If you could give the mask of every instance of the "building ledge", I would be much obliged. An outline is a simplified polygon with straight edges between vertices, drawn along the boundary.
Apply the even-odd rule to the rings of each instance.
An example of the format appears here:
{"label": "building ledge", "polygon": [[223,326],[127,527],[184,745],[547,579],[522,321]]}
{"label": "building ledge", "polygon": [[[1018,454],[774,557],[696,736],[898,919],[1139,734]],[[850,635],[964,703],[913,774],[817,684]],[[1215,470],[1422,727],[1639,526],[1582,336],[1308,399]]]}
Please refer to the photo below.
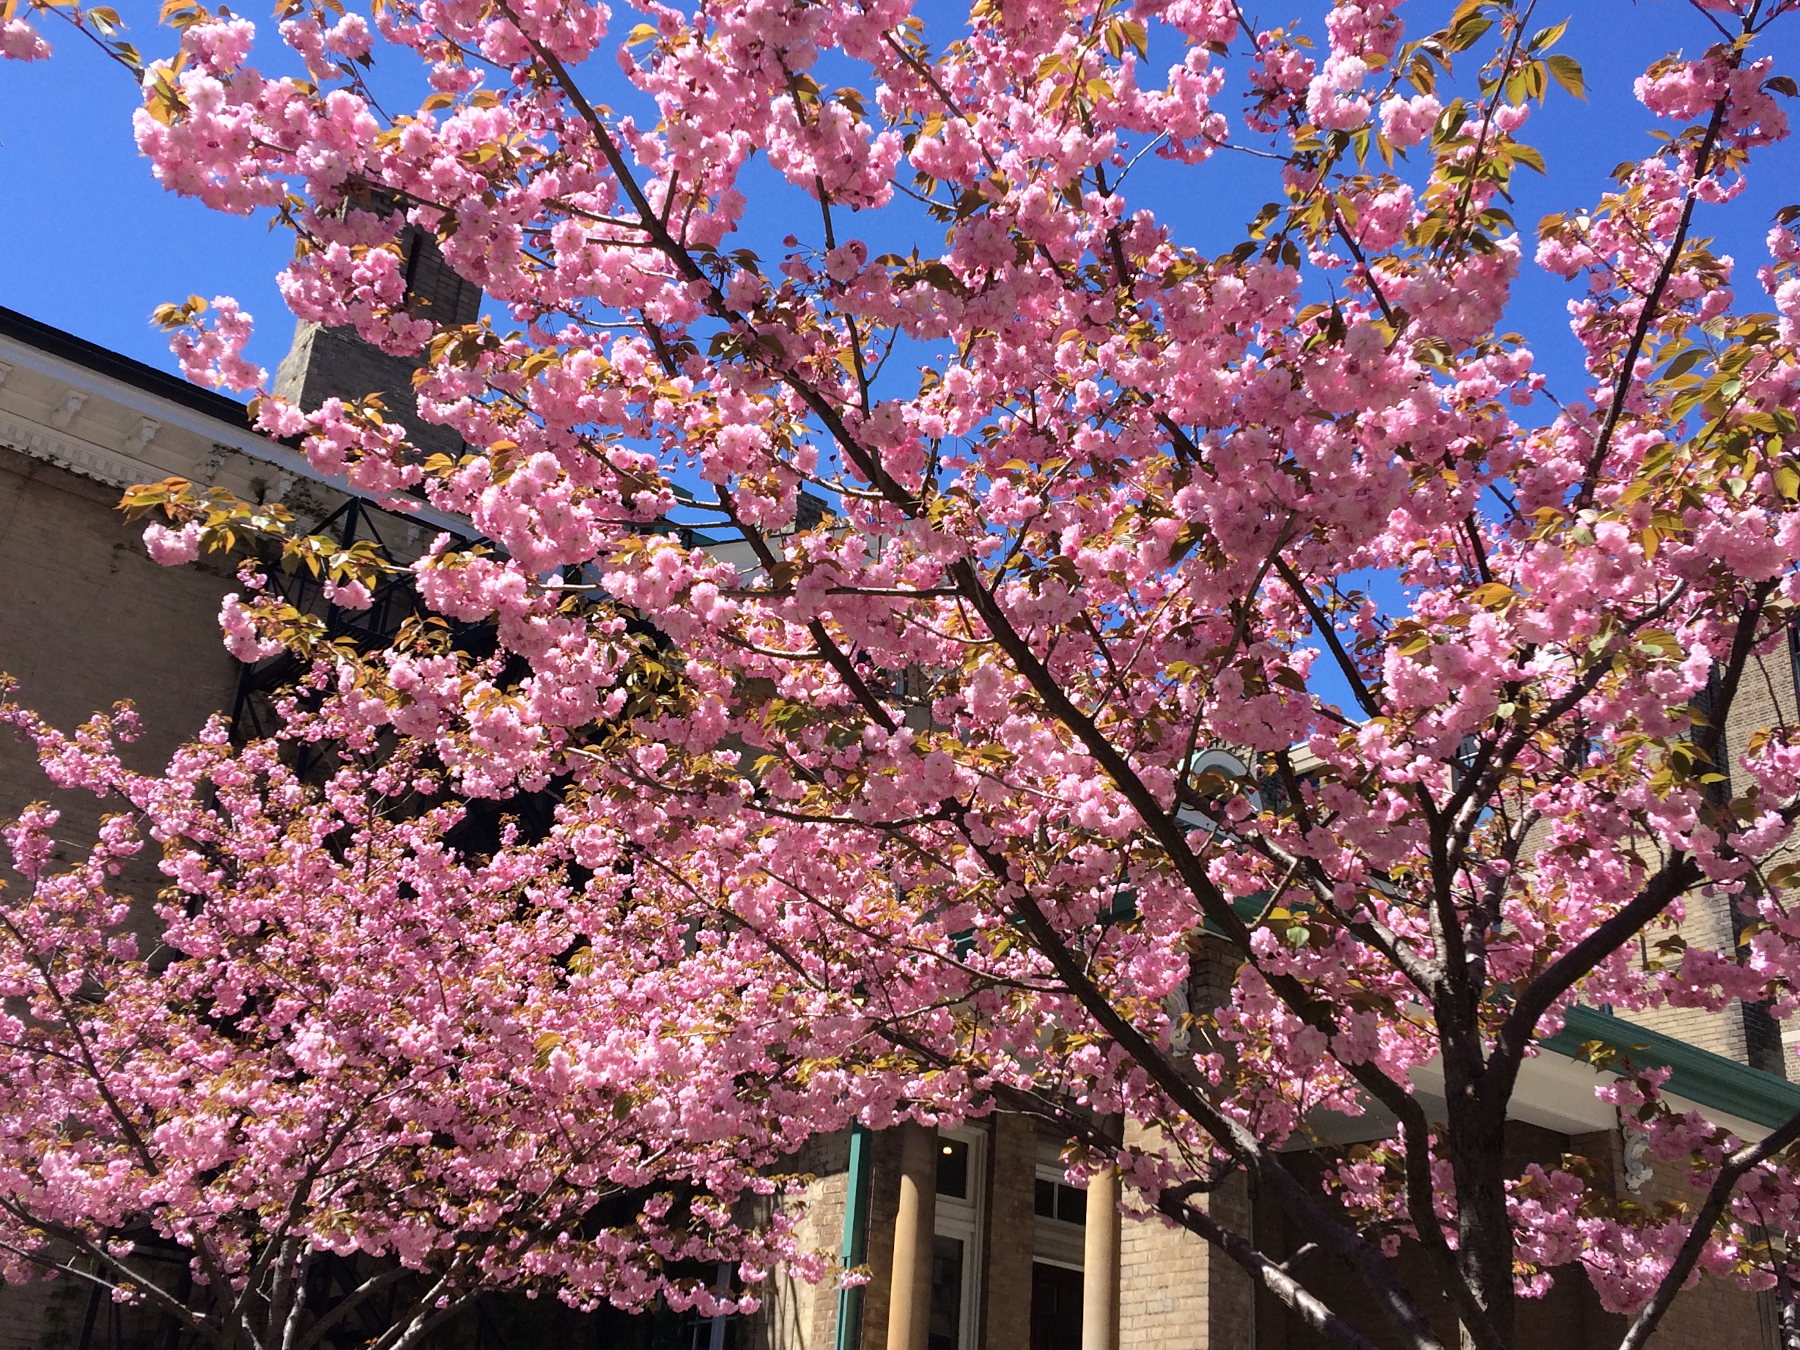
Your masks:
{"label": "building ledge", "polygon": [[1594,1041],[1620,1052],[1635,1067],[1666,1067],[1672,1072],[1663,1089],[1668,1093],[1773,1130],[1800,1112],[1800,1085],[1700,1048],[1600,1010],[1578,1006],[1568,1010],[1563,1030],[1539,1042],[1544,1049],[1572,1059],[1583,1059],[1583,1047]]}
{"label": "building ledge", "polygon": [[247,406],[226,395],[208,389],[0,305],[0,335],[138,389],[244,429],[252,427]]}

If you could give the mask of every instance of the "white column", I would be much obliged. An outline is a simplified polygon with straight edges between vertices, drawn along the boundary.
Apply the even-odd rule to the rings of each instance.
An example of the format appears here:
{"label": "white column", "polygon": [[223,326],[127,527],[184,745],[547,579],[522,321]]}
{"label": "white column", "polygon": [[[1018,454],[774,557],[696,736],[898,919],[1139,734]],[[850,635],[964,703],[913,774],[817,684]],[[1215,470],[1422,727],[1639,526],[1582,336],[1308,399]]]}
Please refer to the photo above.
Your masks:
{"label": "white column", "polygon": [[899,1202],[895,1223],[886,1350],[927,1350],[930,1306],[932,1241],[934,1232],[937,1163],[936,1130],[908,1123],[900,1128],[901,1166]]}
{"label": "white column", "polygon": [[1083,1263],[1082,1350],[1118,1350],[1120,1270],[1120,1178],[1117,1168],[1108,1168],[1090,1178],[1087,1191]]}

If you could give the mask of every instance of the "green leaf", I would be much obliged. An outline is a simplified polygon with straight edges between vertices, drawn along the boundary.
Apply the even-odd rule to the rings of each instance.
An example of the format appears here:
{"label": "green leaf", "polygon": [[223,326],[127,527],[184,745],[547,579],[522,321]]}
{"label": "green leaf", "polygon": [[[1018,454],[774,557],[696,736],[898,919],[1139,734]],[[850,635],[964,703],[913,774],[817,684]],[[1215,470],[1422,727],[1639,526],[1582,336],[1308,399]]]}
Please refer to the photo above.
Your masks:
{"label": "green leaf", "polygon": [[1546,61],[1552,78],[1567,92],[1578,99],[1586,101],[1584,76],[1580,65],[1574,58],[1561,54],[1554,54],[1547,57]]}
{"label": "green leaf", "polygon": [[1179,562],[1199,542],[1205,537],[1206,532],[1204,527],[1191,520],[1183,524],[1171,544],[1169,555],[1170,565]]}
{"label": "green leaf", "polygon": [[1508,148],[1515,161],[1522,163],[1542,174],[1547,174],[1546,164],[1540,152],[1534,147],[1521,143],[1516,143]]}
{"label": "green leaf", "polygon": [[1543,51],[1555,45],[1565,33],[1568,25],[1568,19],[1560,23],[1540,30],[1530,39],[1527,50],[1533,52]]}
{"label": "green leaf", "polygon": [[1695,347],[1685,351],[1676,356],[1663,373],[1662,378],[1669,381],[1685,374],[1706,355],[1704,348]]}
{"label": "green leaf", "polygon": [[1455,22],[1444,38],[1445,49],[1453,52],[1467,50],[1485,33],[1492,27],[1492,20],[1485,16],[1476,13]]}

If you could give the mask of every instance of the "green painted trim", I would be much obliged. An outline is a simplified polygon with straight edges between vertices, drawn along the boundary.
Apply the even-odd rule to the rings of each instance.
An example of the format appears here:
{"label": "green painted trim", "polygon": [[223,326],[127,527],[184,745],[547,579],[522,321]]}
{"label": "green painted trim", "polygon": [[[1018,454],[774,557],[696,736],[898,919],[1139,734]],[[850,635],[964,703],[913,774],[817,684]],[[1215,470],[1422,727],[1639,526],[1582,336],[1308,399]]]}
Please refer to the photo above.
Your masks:
{"label": "green painted trim", "polygon": [[1687,1100],[1775,1129],[1800,1112],[1800,1085],[1598,1010],[1580,1006],[1569,1009],[1563,1030],[1539,1042],[1543,1048],[1571,1058],[1579,1058],[1582,1044],[1596,1040],[1626,1054],[1635,1066],[1667,1067],[1672,1071],[1664,1090]]}
{"label": "green painted trim", "polygon": [[[846,1196],[842,1248],[842,1265],[847,1270],[866,1263],[872,1167],[872,1136],[864,1126],[858,1124],[852,1127],[846,1181]],[[835,1350],[860,1350],[864,1287],[840,1288],[837,1308]]]}
{"label": "green painted trim", "polygon": [[[1271,896],[1270,890],[1261,890],[1248,895],[1236,897],[1229,902],[1234,914],[1246,924],[1254,923],[1261,915]],[[1201,926],[1206,931],[1213,934],[1223,936],[1225,932],[1209,919],[1204,919]]]}

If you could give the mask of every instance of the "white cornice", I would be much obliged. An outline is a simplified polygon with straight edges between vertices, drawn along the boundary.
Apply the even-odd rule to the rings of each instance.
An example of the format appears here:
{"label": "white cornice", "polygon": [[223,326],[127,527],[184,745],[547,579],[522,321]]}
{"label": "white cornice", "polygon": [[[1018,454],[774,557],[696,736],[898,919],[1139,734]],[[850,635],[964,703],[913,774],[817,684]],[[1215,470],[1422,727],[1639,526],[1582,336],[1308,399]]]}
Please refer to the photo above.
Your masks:
{"label": "white cornice", "polygon": [[165,470],[57,431],[36,422],[18,418],[0,410],[0,445],[55,464],[83,476],[117,487],[158,481],[168,476]]}
{"label": "white cornice", "polygon": [[[0,366],[30,369],[72,390],[91,392],[166,427],[178,427],[290,474],[364,500],[393,515],[467,538],[475,533],[467,521],[421,503],[411,510],[396,509],[385,499],[357,489],[341,477],[321,474],[300,454],[249,429],[212,416],[0,334]],[[49,451],[50,436],[39,434],[44,450],[21,444],[17,448],[111,483],[115,480],[102,474],[121,470],[137,461],[62,435],[53,439],[67,448],[62,456]],[[126,481],[158,481],[167,472],[144,466],[149,478],[137,477]]]}

